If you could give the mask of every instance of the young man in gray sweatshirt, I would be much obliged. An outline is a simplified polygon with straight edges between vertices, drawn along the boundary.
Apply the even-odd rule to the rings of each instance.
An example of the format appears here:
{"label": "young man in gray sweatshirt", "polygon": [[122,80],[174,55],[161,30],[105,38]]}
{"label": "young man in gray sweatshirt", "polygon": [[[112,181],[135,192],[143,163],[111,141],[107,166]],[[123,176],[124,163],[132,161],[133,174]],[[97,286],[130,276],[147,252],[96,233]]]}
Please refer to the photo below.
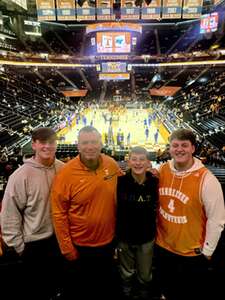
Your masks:
{"label": "young man in gray sweatshirt", "polygon": [[[50,211],[50,206],[49,195],[53,179],[56,174],[63,165],[63,163],[55,158],[57,143],[56,141],[57,137],[55,132],[51,128],[43,127],[34,130],[32,136],[32,148],[35,154],[32,158],[25,160],[23,165],[16,170],[10,177],[6,187],[2,203],[1,220],[1,227],[3,240],[6,245],[6,249],[10,249],[17,256],[22,260],[23,281],[25,284],[22,289],[22,293],[23,299],[49,299],[52,294],[56,282],[51,286],[50,282],[54,282],[54,278],[59,270],[60,253],[53,229]],[[17,281],[20,282],[20,277]],[[29,292],[33,290],[32,294]]]}

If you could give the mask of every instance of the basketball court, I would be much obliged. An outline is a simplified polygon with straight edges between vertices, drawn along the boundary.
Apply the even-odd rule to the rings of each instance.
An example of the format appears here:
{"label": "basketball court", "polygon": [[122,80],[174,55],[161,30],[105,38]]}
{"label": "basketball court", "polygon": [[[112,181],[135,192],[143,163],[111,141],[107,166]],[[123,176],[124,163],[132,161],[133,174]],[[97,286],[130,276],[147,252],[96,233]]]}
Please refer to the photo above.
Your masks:
{"label": "basketball court", "polygon": [[77,143],[77,138],[79,130],[86,125],[91,125],[98,129],[98,130],[102,135],[104,145],[113,146],[119,146],[118,135],[120,138],[122,147],[143,146],[150,151],[157,151],[159,148],[164,149],[167,142],[168,135],[166,133],[164,125],[156,118],[153,118],[152,112],[148,109],[139,108],[135,109],[120,108],[115,111],[108,109],[100,109],[95,110],[91,109],[87,109],[78,117],[73,119],[71,127],[66,127],[59,132],[59,136],[64,136],[63,143],[70,144]]}

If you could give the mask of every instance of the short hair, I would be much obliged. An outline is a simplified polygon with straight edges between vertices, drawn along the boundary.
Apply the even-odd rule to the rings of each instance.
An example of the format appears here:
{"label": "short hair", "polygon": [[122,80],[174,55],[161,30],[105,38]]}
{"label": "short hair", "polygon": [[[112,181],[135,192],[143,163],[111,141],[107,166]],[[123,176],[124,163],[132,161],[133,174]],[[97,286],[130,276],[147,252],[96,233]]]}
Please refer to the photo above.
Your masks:
{"label": "short hair", "polygon": [[78,137],[78,143],[79,141],[80,135],[83,133],[89,133],[94,132],[98,134],[100,139],[101,139],[101,135],[100,133],[95,127],[91,126],[87,125],[89,126],[85,126],[79,130]]}
{"label": "short hair", "polygon": [[132,147],[129,153],[129,157],[130,159],[131,155],[135,153],[136,154],[141,154],[145,155],[148,160],[149,158],[149,154],[147,150],[143,147],[139,146],[135,146],[137,147]]}
{"label": "short hair", "polygon": [[36,142],[34,141],[38,140],[43,141],[53,140],[57,140],[57,136],[55,131],[51,128],[47,127],[40,127],[36,129],[32,132],[32,141]]}
{"label": "short hair", "polygon": [[169,141],[172,142],[172,140],[176,139],[179,140],[187,140],[191,142],[191,144],[195,146],[196,144],[196,137],[193,131],[189,129],[181,128],[179,129],[178,129],[172,132],[172,133],[169,138]]}

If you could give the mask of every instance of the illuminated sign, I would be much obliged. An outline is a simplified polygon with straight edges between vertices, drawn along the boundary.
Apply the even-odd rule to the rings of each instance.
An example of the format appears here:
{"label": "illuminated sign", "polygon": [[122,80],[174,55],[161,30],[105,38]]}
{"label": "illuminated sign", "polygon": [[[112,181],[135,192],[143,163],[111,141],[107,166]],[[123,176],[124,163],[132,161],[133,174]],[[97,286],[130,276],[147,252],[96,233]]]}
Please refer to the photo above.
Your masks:
{"label": "illuminated sign", "polygon": [[124,62],[103,62],[102,65],[102,72],[105,73],[122,73],[127,71],[126,66],[128,65]]}
{"label": "illuminated sign", "polygon": [[86,27],[86,33],[88,34],[93,32],[104,31],[131,31],[135,32],[142,33],[142,26],[138,24],[131,23],[117,22],[107,22],[103,23],[91,24]]}
{"label": "illuminated sign", "polygon": [[129,80],[130,78],[130,74],[128,73],[99,73],[99,80],[104,80],[108,81],[112,80],[114,81],[125,80]]}

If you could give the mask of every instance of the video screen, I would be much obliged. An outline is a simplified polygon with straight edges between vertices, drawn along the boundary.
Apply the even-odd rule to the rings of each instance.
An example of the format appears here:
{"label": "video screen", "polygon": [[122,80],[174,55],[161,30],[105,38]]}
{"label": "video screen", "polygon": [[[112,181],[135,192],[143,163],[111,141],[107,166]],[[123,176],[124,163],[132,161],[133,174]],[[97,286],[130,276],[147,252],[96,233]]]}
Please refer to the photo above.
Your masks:
{"label": "video screen", "polygon": [[8,16],[4,15],[1,14],[1,11],[0,13],[0,32],[8,36],[12,36],[15,37],[15,33],[13,32],[11,28],[13,27],[12,18]]}
{"label": "video screen", "polygon": [[102,64],[102,68],[101,68],[103,73],[123,73],[127,72],[126,66],[127,66],[126,62],[103,62]]}
{"label": "video screen", "polygon": [[96,41],[97,39],[97,53],[130,53],[131,49],[131,36],[130,32],[97,32]]}
{"label": "video screen", "polygon": [[218,13],[216,12],[211,14],[202,15],[200,23],[200,33],[202,33],[203,34],[217,31],[218,27]]}
{"label": "video screen", "polygon": [[129,80],[130,78],[130,74],[128,73],[99,73],[99,80],[104,80],[108,81],[112,80],[114,81],[125,80]]}
{"label": "video screen", "polygon": [[40,36],[42,35],[41,31],[41,27],[40,22],[28,20],[24,20],[24,33],[27,35]]}

